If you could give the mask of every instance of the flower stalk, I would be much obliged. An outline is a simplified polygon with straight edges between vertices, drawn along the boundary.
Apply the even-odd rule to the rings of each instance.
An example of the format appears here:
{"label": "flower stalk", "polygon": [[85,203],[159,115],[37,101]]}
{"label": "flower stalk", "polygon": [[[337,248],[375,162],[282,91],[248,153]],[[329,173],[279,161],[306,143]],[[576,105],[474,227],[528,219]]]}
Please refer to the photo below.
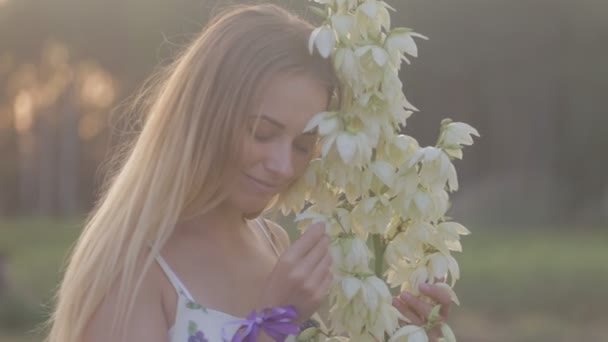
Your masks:
{"label": "flower stalk", "polygon": [[332,238],[331,250],[334,263],[335,283],[330,294],[330,333],[316,333],[313,341],[397,341],[428,342],[427,330],[439,323],[446,342],[456,341],[448,325],[437,321],[436,314],[423,326],[408,325],[401,327],[398,322],[403,316],[392,305],[391,289],[399,289],[420,297],[419,285],[441,279],[451,280],[451,284],[438,284],[450,292],[453,302],[458,303],[458,299],[452,288],[460,276],[458,264],[451,253],[462,251],[460,236],[471,233],[463,226],[445,216],[450,204],[448,194],[458,189],[457,173],[452,161],[462,158],[462,148],[473,143],[472,136],[479,136],[478,132],[467,124],[446,119],[441,122],[437,144],[422,148],[414,138],[400,133],[411,115],[418,110],[405,96],[399,74],[402,62],[410,63],[410,58],[419,56],[415,39],[429,39],[408,28],[391,28],[390,12],[395,10],[383,0],[312,0],[322,7],[315,10],[324,20],[312,33],[309,40],[309,51],[331,59],[341,83],[339,106],[315,115],[307,125],[305,131],[317,130],[319,134],[320,156],[311,161],[304,177],[297,181],[281,202],[282,213],[294,213],[301,229],[315,222],[325,222],[327,231]]}

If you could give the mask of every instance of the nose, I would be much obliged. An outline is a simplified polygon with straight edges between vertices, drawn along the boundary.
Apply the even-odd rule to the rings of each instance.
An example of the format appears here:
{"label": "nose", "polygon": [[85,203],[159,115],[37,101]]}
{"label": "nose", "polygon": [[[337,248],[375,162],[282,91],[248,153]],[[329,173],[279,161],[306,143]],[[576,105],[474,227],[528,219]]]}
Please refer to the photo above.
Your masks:
{"label": "nose", "polygon": [[278,144],[274,148],[268,149],[268,154],[266,160],[265,166],[268,171],[275,175],[282,180],[290,179],[294,176],[293,153],[292,149],[291,144]]}

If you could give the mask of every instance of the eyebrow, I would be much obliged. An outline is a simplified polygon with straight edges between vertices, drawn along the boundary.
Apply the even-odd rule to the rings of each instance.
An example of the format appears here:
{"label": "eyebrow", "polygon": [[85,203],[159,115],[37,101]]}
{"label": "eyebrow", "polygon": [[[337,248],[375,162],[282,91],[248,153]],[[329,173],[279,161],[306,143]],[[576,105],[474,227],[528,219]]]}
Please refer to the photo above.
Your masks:
{"label": "eyebrow", "polygon": [[[285,125],[278,121],[264,114],[260,114],[258,118],[263,119],[269,122],[282,129],[286,128],[285,127]],[[307,132],[303,132],[302,135],[315,135],[317,134],[316,129],[315,130]],[[251,115],[252,118],[257,118],[258,116],[254,115]]]}

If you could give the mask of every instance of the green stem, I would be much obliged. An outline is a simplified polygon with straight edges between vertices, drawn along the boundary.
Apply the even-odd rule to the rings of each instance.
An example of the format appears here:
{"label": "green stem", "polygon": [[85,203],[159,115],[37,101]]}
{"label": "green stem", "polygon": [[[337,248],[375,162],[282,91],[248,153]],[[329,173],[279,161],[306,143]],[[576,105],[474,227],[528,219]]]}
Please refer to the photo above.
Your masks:
{"label": "green stem", "polygon": [[383,270],[383,259],[384,253],[386,249],[386,245],[384,243],[380,234],[373,234],[372,238],[374,249],[375,259],[375,263],[374,272],[378,278],[382,278]]}

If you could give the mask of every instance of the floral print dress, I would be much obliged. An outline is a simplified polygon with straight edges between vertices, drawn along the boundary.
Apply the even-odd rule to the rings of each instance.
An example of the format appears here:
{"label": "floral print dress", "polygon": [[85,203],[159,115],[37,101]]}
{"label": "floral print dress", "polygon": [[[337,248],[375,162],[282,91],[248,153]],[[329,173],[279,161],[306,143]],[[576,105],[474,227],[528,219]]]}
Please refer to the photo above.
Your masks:
{"label": "floral print dress", "polygon": [[[245,319],[233,316],[224,312],[207,308],[197,303],[185,286],[169,266],[161,255],[157,255],[156,259],[164,272],[176,290],[178,299],[177,304],[175,322],[168,332],[169,342],[223,342],[222,333],[223,327],[228,336],[233,336],[236,332],[238,325],[226,323]],[[277,257],[279,253],[268,232],[265,223],[260,223],[261,218],[256,221],[268,239]],[[295,341],[295,336],[289,336],[286,341]]]}

